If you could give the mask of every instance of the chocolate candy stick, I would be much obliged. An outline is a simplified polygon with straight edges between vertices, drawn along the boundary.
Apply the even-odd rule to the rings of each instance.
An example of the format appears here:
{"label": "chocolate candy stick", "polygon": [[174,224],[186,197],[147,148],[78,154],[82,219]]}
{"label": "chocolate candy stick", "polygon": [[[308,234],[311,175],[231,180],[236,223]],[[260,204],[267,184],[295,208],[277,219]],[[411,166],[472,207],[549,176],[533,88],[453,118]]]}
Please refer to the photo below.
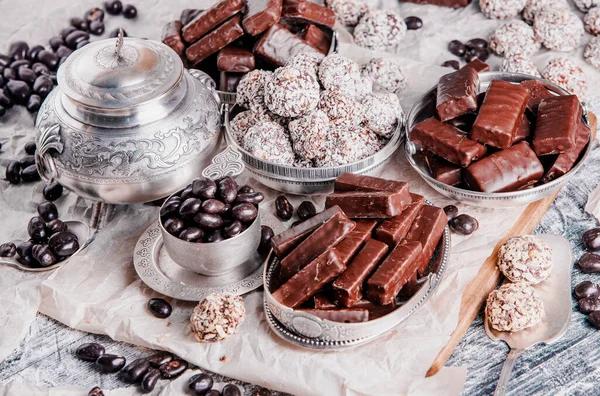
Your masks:
{"label": "chocolate candy stick", "polygon": [[423,196],[411,193],[412,202],[400,215],[384,221],[376,228],[375,233],[376,239],[385,243],[392,247],[404,239],[409,232],[410,228],[424,204],[425,200]]}
{"label": "chocolate candy stick", "polygon": [[217,52],[229,44],[241,37],[244,33],[240,23],[241,19],[239,15],[237,15],[232,18],[189,47],[186,51],[186,57],[191,63],[196,64],[200,62],[209,56]]}
{"label": "chocolate candy stick", "polygon": [[478,58],[475,58],[464,66],[464,67],[468,67],[472,68],[478,73],[484,72],[488,72],[491,70],[489,64],[486,63],[482,61]]}
{"label": "chocolate candy stick", "polygon": [[366,241],[371,238],[373,229],[377,224],[377,220],[355,220],[356,226],[353,231],[348,234],[340,243],[336,245],[336,249],[337,249],[341,259],[344,264],[348,264],[350,260]]}
{"label": "chocolate candy stick", "polygon": [[334,248],[323,253],[312,261],[287,281],[273,293],[273,297],[282,304],[291,308],[294,308],[302,304],[314,295],[324,286],[345,270],[346,268],[340,259],[337,250]]}
{"label": "chocolate candy stick", "polygon": [[465,167],[485,156],[487,150],[485,146],[470,139],[463,133],[453,126],[444,123],[432,117],[414,126],[410,136],[412,141],[422,146],[426,149],[443,158],[452,163]]}
{"label": "chocolate candy stick", "polygon": [[520,83],[520,85],[527,89],[529,95],[528,97],[527,108],[536,115],[537,113],[538,107],[541,101],[541,100],[553,97],[554,96],[540,81],[534,80],[527,80]]}
{"label": "chocolate candy stick", "polygon": [[465,180],[469,187],[477,191],[489,192],[490,193],[496,192],[515,191],[534,184],[541,178],[544,173],[543,165],[529,146],[527,142],[523,141],[507,149],[495,153],[475,163],[465,170],[464,175]]}
{"label": "chocolate candy stick", "polygon": [[397,308],[396,301],[394,300],[389,304],[385,305],[381,305],[375,304],[368,300],[364,298],[354,303],[353,309],[357,309],[359,308],[368,310],[369,314],[369,320],[374,320],[386,315],[393,311]]}
{"label": "chocolate candy stick", "polygon": [[[319,255],[336,245],[355,228],[355,223],[349,219],[342,213],[338,213],[325,222],[303,241],[286,257],[281,262],[280,278],[281,282],[285,282],[301,270]],[[336,250],[336,255],[339,259],[339,254]]]}
{"label": "chocolate candy stick", "polygon": [[388,247],[385,243],[372,239],[366,242],[364,246],[357,255],[350,263],[347,268],[333,283],[333,299],[336,304],[351,308],[356,302],[362,298],[362,285],[366,278],[372,273],[388,251]]}
{"label": "chocolate candy stick", "polygon": [[301,309],[297,311],[309,313],[321,319],[344,323],[354,323],[367,322],[369,319],[369,311],[366,309]]}
{"label": "chocolate candy stick", "polygon": [[340,308],[332,302],[329,298],[326,292],[322,291],[316,294],[315,294],[313,298],[314,304],[315,309],[323,310],[328,309],[333,309]]}
{"label": "chocolate candy stick", "polygon": [[351,173],[344,173],[337,178],[335,182],[335,192],[361,191],[364,192],[381,192],[408,193],[409,190],[408,183],[404,182],[383,179],[375,177],[359,175]]}
{"label": "chocolate candy stick", "polygon": [[335,21],[335,14],[331,9],[317,4],[309,0],[283,0],[282,19],[288,22],[295,23],[309,23],[326,26],[333,28]]}
{"label": "chocolate candy stick", "polygon": [[161,41],[172,49],[181,57],[183,56],[185,49],[185,45],[181,37],[182,21],[176,20],[168,23],[164,26],[161,37]]}
{"label": "chocolate candy stick", "polygon": [[508,148],[513,144],[517,132],[520,126],[527,103],[528,91],[523,86],[505,81],[495,80],[491,84],[486,94],[485,98],[471,132],[471,139],[483,144],[486,144],[498,148]]}
{"label": "chocolate candy stick", "polygon": [[539,156],[562,153],[575,147],[575,139],[582,112],[581,106],[576,95],[571,95],[567,96],[556,96],[551,98],[543,99],[539,105],[532,145],[534,152]]}
{"label": "chocolate candy stick", "polygon": [[282,9],[282,0],[247,0],[247,11],[243,19],[242,24],[245,31],[250,35],[255,36],[263,32],[278,22],[280,18]]}
{"label": "chocolate candy stick", "polygon": [[241,79],[245,74],[243,73],[239,73],[219,72],[219,90],[226,92],[235,93],[238,85]]}
{"label": "chocolate candy stick", "polygon": [[368,299],[376,304],[383,305],[389,304],[393,301],[400,290],[408,280],[410,276],[419,265],[421,261],[422,248],[420,242],[408,242],[397,246],[384,261],[366,283],[366,295]]}
{"label": "chocolate candy stick", "polygon": [[316,49],[280,24],[276,24],[266,31],[255,45],[254,50],[255,55],[262,57],[265,61],[276,67],[284,66],[286,62],[298,54],[306,52],[312,52],[319,53]]}
{"label": "chocolate candy stick", "polygon": [[299,36],[314,48],[320,52],[324,55],[328,55],[331,44],[331,37],[317,26],[312,24],[309,24],[300,32]]}
{"label": "chocolate candy stick", "polygon": [[442,76],[438,82],[436,104],[436,109],[439,116],[442,121],[446,121],[452,119],[469,112],[477,111],[477,95],[479,91],[480,82],[478,74],[474,68],[466,67],[452,73]]}
{"label": "chocolate candy stick", "polygon": [[[404,242],[419,242],[422,247],[422,253],[418,269],[418,273],[421,277],[425,272],[434,253],[439,241],[442,236],[448,220],[446,215],[443,209],[434,206],[424,205],[421,209]],[[407,275],[413,275],[411,273]]]}
{"label": "chocolate candy stick", "polygon": [[230,45],[218,52],[217,59],[217,67],[220,72],[241,73],[246,73],[255,69],[255,61],[254,54],[244,48]]}
{"label": "chocolate candy stick", "polygon": [[410,204],[411,200],[408,190],[401,193],[379,192],[352,192],[332,193],[326,199],[326,207],[331,207],[337,205],[351,218],[390,218],[398,215]]}
{"label": "chocolate candy stick", "polygon": [[547,172],[543,178],[543,182],[546,183],[551,181],[565,174],[572,169],[577,160],[590,140],[590,129],[580,120],[577,132],[576,143],[574,148],[558,155],[552,166]]}
{"label": "chocolate candy stick", "polygon": [[239,12],[244,8],[245,2],[242,0],[222,0],[210,8],[204,11],[183,27],[183,38],[186,42],[191,43],[199,39],[231,17]]}
{"label": "chocolate candy stick", "polygon": [[456,186],[462,182],[462,169],[461,167],[451,163],[440,157],[428,151],[425,156],[426,162],[433,177],[437,180],[447,185]]}
{"label": "chocolate candy stick", "polygon": [[521,141],[525,140],[530,137],[531,133],[531,123],[527,117],[528,116],[524,115],[519,128],[515,136],[514,144],[515,142],[515,144]]}

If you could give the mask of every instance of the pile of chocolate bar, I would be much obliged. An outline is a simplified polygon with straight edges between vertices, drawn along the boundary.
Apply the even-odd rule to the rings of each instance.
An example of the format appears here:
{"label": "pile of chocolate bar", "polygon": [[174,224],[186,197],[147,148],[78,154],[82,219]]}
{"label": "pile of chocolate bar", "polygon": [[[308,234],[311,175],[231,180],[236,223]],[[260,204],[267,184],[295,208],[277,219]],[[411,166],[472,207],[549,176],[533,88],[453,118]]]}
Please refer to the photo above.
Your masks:
{"label": "pile of chocolate bar", "polygon": [[589,141],[591,131],[582,120],[582,107],[576,95],[554,96],[539,80],[527,80],[518,84],[497,80],[491,83],[487,92],[480,94],[480,82],[477,69],[468,65],[460,70],[443,76],[438,82],[436,106],[437,117],[431,117],[414,126],[410,135],[411,141],[422,146],[426,162],[433,177],[442,183],[470,190],[491,193],[516,191],[547,183],[569,172],[576,163]]}
{"label": "pile of chocolate bar", "polygon": [[256,68],[269,69],[282,66],[295,55],[306,52],[328,53],[332,38],[332,28],[335,22],[335,14],[330,9],[308,0],[221,0],[207,10],[183,10],[180,20],[170,22],[163,28],[162,41],[178,53],[187,65],[207,72],[215,81],[219,81],[219,89],[232,93],[242,75]]}
{"label": "pile of chocolate bar", "polygon": [[285,306],[311,313],[320,318],[341,322],[363,322],[380,317],[394,310],[399,300],[411,297],[418,289],[417,278],[425,275],[446,226],[447,218],[443,209],[426,204],[423,196],[410,193],[408,183],[346,173],[336,180],[335,191],[326,198],[326,210],[272,238],[273,251],[279,259],[279,270],[277,279],[271,279],[270,286],[274,298]]}

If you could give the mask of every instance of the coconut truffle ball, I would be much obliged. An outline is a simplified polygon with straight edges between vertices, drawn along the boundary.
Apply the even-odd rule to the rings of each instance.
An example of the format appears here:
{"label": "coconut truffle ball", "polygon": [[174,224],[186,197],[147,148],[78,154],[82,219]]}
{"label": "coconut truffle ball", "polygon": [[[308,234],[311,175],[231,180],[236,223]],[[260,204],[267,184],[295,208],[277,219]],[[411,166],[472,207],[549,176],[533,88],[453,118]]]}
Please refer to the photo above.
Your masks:
{"label": "coconut truffle ball", "polygon": [[327,136],[329,132],[329,120],[326,114],[319,109],[294,120],[289,123],[289,130],[294,153],[299,157],[306,160],[312,160],[320,151],[325,142]]}
{"label": "coconut truffle ball", "polygon": [[396,13],[389,11],[377,9],[370,9],[360,20],[354,31],[354,38],[357,45],[373,50],[379,50],[384,51],[400,43],[406,34],[407,27],[403,19]]}
{"label": "coconut truffle ball", "polygon": [[366,139],[359,133],[352,131],[348,131],[342,128],[336,128],[330,125],[330,133],[326,142],[323,148],[315,158],[314,162],[317,167],[330,167],[348,164],[359,160],[368,156],[370,149],[367,145]]}
{"label": "coconut truffle ball", "polygon": [[369,8],[363,0],[327,0],[326,3],[327,7],[331,9],[335,14],[338,21],[345,26],[356,26],[363,15],[367,12]]}
{"label": "coconut truffle ball", "polygon": [[384,138],[371,131],[366,128],[360,128],[357,132],[359,139],[363,142],[365,149],[364,155],[361,159],[375,154],[382,149],[386,142]]}
{"label": "coconut truffle ball", "polygon": [[552,250],[547,244],[535,236],[529,235],[524,235],[511,238],[499,248],[498,269],[512,282],[521,282],[531,284],[538,284],[544,281],[550,276],[552,269]]}
{"label": "coconut truffle ball", "polygon": [[486,304],[486,316],[492,328],[499,331],[505,331],[516,332],[536,325],[541,322],[544,314],[544,307],[542,302],[535,291],[532,287],[522,283],[507,283],[495,290],[488,296]]}
{"label": "coconut truffle ball", "polygon": [[598,6],[600,6],[600,0],[574,0],[575,5],[583,12],[587,12],[588,11],[592,8]]}
{"label": "coconut truffle ball", "polygon": [[364,76],[364,72],[356,84],[355,97],[358,101],[362,101],[367,95],[373,92],[373,82],[370,77],[365,75]]}
{"label": "coconut truffle ball", "polygon": [[527,57],[519,53],[512,53],[503,59],[503,62],[500,70],[504,72],[527,74],[532,76],[541,77],[541,75],[539,71],[533,62]]}
{"label": "coconut truffle ball", "polygon": [[261,122],[249,128],[249,129],[243,137],[243,148],[256,157],[266,161],[286,165],[292,165],[295,158],[290,140],[285,130],[280,124],[273,122]]}
{"label": "coconut truffle ball", "polygon": [[312,160],[308,160],[297,157],[294,162],[293,165],[294,167],[303,168],[310,168],[314,167],[314,164]]}
{"label": "coconut truffle ball", "polygon": [[383,89],[388,92],[397,93],[404,91],[407,87],[407,79],[399,65],[389,59],[381,58],[372,58],[363,68],[363,73],[370,77],[373,82],[373,84]]}
{"label": "coconut truffle ball", "polygon": [[501,56],[516,52],[520,53],[525,56],[531,55],[539,50],[541,46],[535,36],[533,28],[522,21],[514,20],[499,27],[489,38],[489,46],[492,51]]}
{"label": "coconut truffle ball", "polygon": [[365,116],[364,123],[367,128],[377,134],[384,137],[390,137],[396,129],[399,118],[402,116],[402,110],[398,98],[395,94],[387,93],[372,93],[365,98],[362,103],[363,107],[363,111]]}
{"label": "coconut truffle ball", "polygon": [[320,63],[318,74],[320,82],[326,90],[336,90],[348,95],[355,96],[356,84],[360,77],[360,69],[357,63],[343,56],[336,54],[328,56]]}
{"label": "coconut truffle ball", "polygon": [[524,8],[526,4],[526,0],[480,0],[479,3],[481,11],[487,18],[494,19],[509,19],[518,15]]}
{"label": "coconut truffle ball", "polygon": [[584,52],[584,57],[585,61],[592,65],[595,69],[600,70],[600,37],[593,37],[587,45]]}
{"label": "coconut truffle ball", "polygon": [[528,24],[533,24],[535,17],[540,11],[545,9],[564,10],[569,10],[569,5],[566,0],[527,0],[526,6],[523,11],[523,18]]}
{"label": "coconut truffle ball", "polygon": [[544,78],[560,86],[571,93],[579,96],[580,101],[586,99],[588,91],[588,84],[583,69],[576,64],[570,58],[559,57],[551,60],[542,74]]}
{"label": "coconut truffle ball", "polygon": [[584,26],[586,31],[594,35],[600,34],[600,8],[594,6],[584,17]]}
{"label": "coconut truffle ball", "polygon": [[244,108],[258,111],[264,104],[264,92],[265,84],[269,81],[273,74],[273,72],[261,70],[253,70],[242,77],[237,88],[236,103]]}
{"label": "coconut truffle ball", "polygon": [[313,73],[293,67],[281,67],[274,72],[272,77],[265,85],[264,101],[268,109],[279,116],[286,117],[296,117],[307,113],[316,108],[319,102],[320,87]]}
{"label": "coconut truffle ball", "polygon": [[584,34],[584,28],[583,23],[579,17],[573,12],[566,10],[542,10],[536,17],[533,25],[536,37],[546,48],[553,50],[568,52],[578,48]]}
{"label": "coconut truffle ball", "polygon": [[351,96],[345,94],[339,91],[327,90],[321,93],[320,108],[335,127],[344,128],[348,130],[354,130],[358,128],[364,117],[362,110],[362,106]]}
{"label": "coconut truffle ball", "polygon": [[314,52],[305,52],[297,55],[293,57],[287,62],[285,66],[289,66],[294,67],[300,70],[308,71],[312,73],[317,77],[319,66],[323,58],[324,58],[322,54]]}
{"label": "coconut truffle ball", "polygon": [[238,144],[243,145],[243,138],[250,128],[256,124],[258,120],[254,112],[248,110],[239,113],[235,117],[230,123],[230,131],[232,136]]}
{"label": "coconut truffle ball", "polygon": [[245,318],[245,307],[242,298],[237,296],[213,293],[204,298],[194,309],[190,318],[191,326],[191,330],[198,342],[214,342],[223,340],[232,335],[243,322]]}

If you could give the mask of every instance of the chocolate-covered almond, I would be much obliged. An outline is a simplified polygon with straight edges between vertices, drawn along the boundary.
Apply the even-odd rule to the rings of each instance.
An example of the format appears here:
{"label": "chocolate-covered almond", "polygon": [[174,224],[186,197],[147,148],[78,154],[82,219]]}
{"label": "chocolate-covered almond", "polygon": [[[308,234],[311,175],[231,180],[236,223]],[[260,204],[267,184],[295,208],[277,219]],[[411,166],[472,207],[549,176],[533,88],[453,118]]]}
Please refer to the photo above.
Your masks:
{"label": "chocolate-covered almond", "polygon": [[235,200],[236,203],[248,203],[257,205],[258,204],[264,200],[264,194],[260,192],[254,192],[252,193],[246,193],[238,194]]}
{"label": "chocolate-covered almond", "polygon": [[207,199],[214,198],[217,192],[217,187],[216,183],[212,180],[207,178],[200,178],[192,181],[192,191],[195,196],[203,199]]}
{"label": "chocolate-covered almond", "polygon": [[37,211],[40,216],[41,217],[47,222],[57,219],[59,217],[58,212],[58,210],[55,204],[51,202],[41,202],[37,207]]}
{"label": "chocolate-covered almond", "polygon": [[76,235],[72,233],[67,231],[68,232],[60,232],[53,235],[49,238],[48,244],[54,253],[59,256],[64,257],[69,256],[75,253],[79,248],[79,244],[78,239]]}
{"label": "chocolate-covered almond", "polygon": [[155,387],[157,382],[161,378],[161,374],[159,370],[154,368],[150,368],[142,378],[141,388],[144,393],[148,393],[153,391]]}
{"label": "chocolate-covered almond", "polygon": [[578,265],[582,272],[590,274],[595,273],[600,273],[600,255],[592,253],[586,253],[578,260]]}
{"label": "chocolate-covered almond", "polygon": [[450,228],[455,232],[464,235],[470,235],[479,228],[479,224],[477,220],[473,217],[465,214],[462,214],[456,217],[455,217],[449,221]]}
{"label": "chocolate-covered almond", "polygon": [[279,218],[283,220],[290,220],[293,215],[293,207],[289,201],[285,196],[278,196],[275,201],[276,213]]}
{"label": "chocolate-covered almond", "polygon": [[160,212],[161,217],[165,217],[179,212],[180,207],[182,203],[182,201],[180,197],[173,197],[166,201]]}
{"label": "chocolate-covered almond", "polygon": [[225,203],[230,203],[234,202],[237,196],[237,186],[235,182],[231,177],[227,176],[218,181],[218,198]]}
{"label": "chocolate-covered almond", "polygon": [[600,228],[595,228],[587,231],[582,235],[582,240],[586,248],[591,251],[596,251],[600,250]]}
{"label": "chocolate-covered almond", "polygon": [[122,356],[115,355],[111,354],[102,354],[96,361],[96,365],[102,372],[109,373],[115,373],[119,371],[124,367],[126,363],[126,359]]}
{"label": "chocolate-covered almond", "polygon": [[216,229],[220,228],[224,225],[224,221],[218,214],[204,213],[198,213],[194,218],[194,220],[201,228],[206,229]]}
{"label": "chocolate-covered almond", "polygon": [[195,242],[201,239],[204,233],[203,232],[200,228],[194,227],[189,227],[181,231],[181,232],[178,237],[183,240],[186,241],[191,242]]}
{"label": "chocolate-covered almond", "polygon": [[589,281],[583,281],[574,288],[573,295],[577,300],[590,297],[598,297],[600,294],[600,289],[598,285],[593,282]]}
{"label": "chocolate-covered almond", "polygon": [[165,300],[161,298],[153,298],[148,301],[148,308],[151,313],[155,316],[159,318],[164,319],[170,316],[172,311],[171,305]]}
{"label": "chocolate-covered almond", "polygon": [[600,311],[600,299],[597,297],[587,297],[579,300],[578,299],[578,304],[579,310],[583,313],[588,314],[591,312],[596,311]]}
{"label": "chocolate-covered almond", "polygon": [[274,235],[274,232],[271,227],[269,227],[265,225],[261,226],[261,238],[260,243],[258,249],[257,249],[259,253],[264,254],[268,253],[270,251],[271,247],[271,241]]}
{"label": "chocolate-covered almond", "polygon": [[242,223],[238,220],[235,220],[223,228],[223,234],[224,234],[226,238],[231,238],[241,233],[243,227]]}
{"label": "chocolate-covered almond", "polygon": [[56,233],[68,231],[68,227],[65,223],[58,219],[54,219],[47,223],[46,224],[46,228],[50,236],[51,235],[56,234]]}
{"label": "chocolate-covered almond", "polygon": [[171,361],[160,366],[160,371],[163,378],[168,379],[173,379],[178,377],[186,371],[188,367],[188,362],[182,359],[177,358]]}
{"label": "chocolate-covered almond", "polygon": [[303,221],[308,219],[316,215],[316,208],[312,202],[308,201],[304,201],[298,206],[297,210],[297,214],[299,218]]}
{"label": "chocolate-covered almond", "polygon": [[150,365],[147,358],[141,358],[137,359],[128,365],[123,369],[123,377],[127,382],[134,383],[140,382],[149,369]]}
{"label": "chocolate-covered almond", "polygon": [[164,364],[169,362],[173,360],[175,358],[173,354],[169,352],[165,351],[160,351],[148,358],[148,359],[150,366],[158,369],[159,368]]}
{"label": "chocolate-covered almond", "polygon": [[250,223],[255,220],[258,214],[258,211],[254,205],[247,203],[242,203],[244,204],[239,204],[233,207],[231,211],[233,217],[243,223]]}
{"label": "chocolate-covered almond", "polygon": [[163,223],[163,226],[167,232],[168,232],[173,235],[177,235],[181,233],[185,228],[185,224],[184,221],[179,218],[174,217],[166,219]]}
{"label": "chocolate-covered almond", "polygon": [[59,261],[48,245],[38,245],[33,245],[32,251],[32,255],[35,260],[43,267],[47,267],[55,264]]}
{"label": "chocolate-covered almond", "polygon": [[186,218],[191,218],[195,216],[200,210],[202,205],[202,201],[197,198],[189,198],[183,201],[179,209],[179,213],[181,217]]}
{"label": "chocolate-covered almond", "polygon": [[208,199],[201,203],[202,204],[201,208],[203,212],[213,214],[218,214],[223,213],[226,207],[226,204],[216,199]]}
{"label": "chocolate-covered almond", "polygon": [[253,193],[255,192],[255,189],[248,185],[243,185],[245,186],[240,187],[238,191],[238,194],[242,194]]}
{"label": "chocolate-covered almond", "polygon": [[97,343],[86,343],[81,345],[76,349],[75,354],[79,359],[86,361],[95,362],[99,357],[105,353],[105,348],[101,345]]}

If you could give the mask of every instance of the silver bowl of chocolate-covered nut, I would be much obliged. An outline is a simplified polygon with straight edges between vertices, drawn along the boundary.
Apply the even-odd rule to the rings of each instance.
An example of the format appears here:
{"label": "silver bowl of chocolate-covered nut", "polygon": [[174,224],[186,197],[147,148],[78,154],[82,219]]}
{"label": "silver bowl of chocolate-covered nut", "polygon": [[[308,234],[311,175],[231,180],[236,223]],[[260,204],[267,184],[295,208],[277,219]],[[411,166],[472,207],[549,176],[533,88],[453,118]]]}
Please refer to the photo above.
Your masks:
{"label": "silver bowl of chocolate-covered nut", "polygon": [[[461,185],[453,186],[442,182],[433,177],[426,161],[423,148],[412,141],[410,136],[414,126],[424,120],[436,115],[436,101],[437,85],[422,96],[412,107],[407,118],[407,131],[405,145],[405,150],[408,161],[415,170],[430,186],[443,195],[455,200],[472,205],[491,208],[502,208],[519,206],[531,203],[550,196],[562,188],[579,171],[590,152],[592,146],[589,142],[583,150],[574,166],[565,174],[553,180],[543,184],[539,183],[517,191],[490,193],[470,190]],[[544,87],[554,95],[569,95],[569,93],[560,87],[546,80],[527,75],[502,72],[479,73],[480,85],[480,92],[486,92],[493,80],[500,80],[515,83],[520,83],[526,80],[536,80],[542,83]],[[589,126],[587,107],[582,102],[583,112],[582,119],[585,124]]]}

